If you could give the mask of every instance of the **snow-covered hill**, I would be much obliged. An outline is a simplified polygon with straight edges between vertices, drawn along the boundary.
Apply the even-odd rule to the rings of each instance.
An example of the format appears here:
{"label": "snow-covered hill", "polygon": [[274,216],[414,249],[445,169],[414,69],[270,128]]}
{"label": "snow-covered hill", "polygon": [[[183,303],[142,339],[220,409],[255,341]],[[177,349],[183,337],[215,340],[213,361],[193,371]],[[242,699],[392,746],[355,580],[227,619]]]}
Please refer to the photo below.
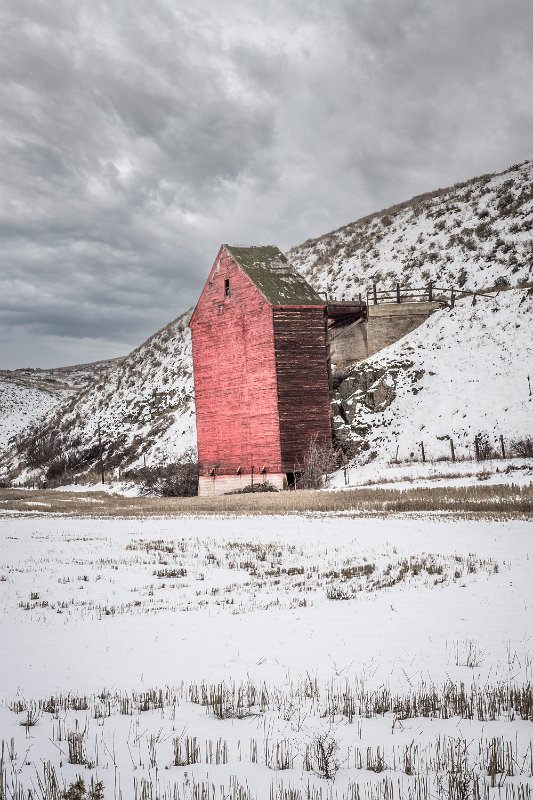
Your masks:
{"label": "snow-covered hill", "polygon": [[531,295],[516,288],[533,286],[533,160],[498,174],[479,177],[447,189],[438,190],[364,218],[292,249],[287,256],[317,289],[339,299],[350,299],[366,291],[374,280],[384,289],[392,289],[398,280],[403,286],[420,287],[432,282],[437,287],[453,287],[479,291],[501,290],[494,300],[478,297],[474,307],[470,297],[433,315],[422,326],[362,364],[354,366],[336,392],[333,405],[336,434],[356,453],[356,461],[421,458],[421,440],[428,458],[451,456],[450,436],[458,457],[474,456],[474,435],[486,433],[491,445],[498,448],[500,434],[508,441],[533,436],[533,405],[529,393],[528,374],[533,378],[533,308]]}
{"label": "snow-covered hill", "polygon": [[61,406],[65,401],[96,380],[98,375],[120,362],[120,358],[110,361],[103,361],[52,369],[20,369],[12,371],[0,371],[0,450],[6,447],[10,440],[30,425],[36,425],[50,415],[53,410]]}
{"label": "snow-covered hill", "polygon": [[12,451],[4,457],[4,465],[17,473],[22,467],[22,477],[32,468],[57,476],[63,471],[68,474],[85,472],[95,466],[99,458],[98,425],[100,429],[106,468],[116,470],[138,464],[173,460],[195,444],[191,346],[187,322],[191,312],[188,311],[149,338],[145,343],[103,373],[97,380],[57,408],[47,421],[30,432],[16,454]]}
{"label": "snow-covered hill", "polygon": [[451,438],[457,458],[475,458],[474,438],[481,435],[480,446],[500,452],[500,435],[509,454],[513,440],[533,439],[533,400],[529,381],[533,375],[533,289],[502,291],[495,299],[478,298],[473,306],[471,297],[460,300],[453,309],[439,310],[413,332],[366,361],[351,368],[334,395],[335,426],[339,437],[352,442],[359,461],[374,459],[382,462],[422,458],[421,441],[428,459],[451,458]]}
{"label": "snow-covered hill", "polygon": [[[417,330],[350,371],[334,398],[336,434],[355,450],[359,461],[400,459],[419,454],[422,440],[429,458],[450,453],[450,435],[460,458],[472,451],[474,434],[485,433],[510,439],[533,435],[527,375],[533,376],[532,349],[533,314],[532,299],[525,288],[533,284],[533,162],[527,162],[496,175],[480,177],[448,189],[439,190],[375,214],[292,249],[288,257],[316,288],[338,298],[352,298],[375,280],[388,289],[398,280],[405,286],[422,286],[431,281],[437,286],[454,286],[474,290],[500,289],[494,301],[480,296],[474,306],[469,298],[435,314]],[[195,443],[192,361],[187,311],[122,360],[109,366],[96,382],[66,399],[47,393],[46,419],[16,451],[12,450],[1,459],[4,473],[28,475],[30,464],[42,474],[51,470],[55,475],[82,472],[96,465],[98,458],[97,428],[100,423],[105,458],[109,469],[176,459]],[[10,397],[18,428],[25,418],[19,407],[40,406],[23,388]]]}
{"label": "snow-covered hill", "polygon": [[374,280],[384,288],[391,288],[397,281],[412,287],[426,286],[430,281],[440,287],[466,287],[473,290],[524,286],[533,284],[533,160],[499,174],[482,176],[446,189],[440,189],[371,215],[291,249],[287,254],[289,259],[317,289],[339,299],[350,299],[364,292]]}

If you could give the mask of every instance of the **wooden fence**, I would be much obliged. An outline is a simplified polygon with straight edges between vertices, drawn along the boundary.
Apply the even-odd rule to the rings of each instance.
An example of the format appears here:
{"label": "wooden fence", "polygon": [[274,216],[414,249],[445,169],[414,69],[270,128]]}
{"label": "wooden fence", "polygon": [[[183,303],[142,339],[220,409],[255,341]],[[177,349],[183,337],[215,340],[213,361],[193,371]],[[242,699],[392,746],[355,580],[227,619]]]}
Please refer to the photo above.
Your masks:
{"label": "wooden fence", "polygon": [[[484,433],[475,435],[472,440],[460,443],[459,449],[463,451],[462,456],[457,452],[456,443],[450,435],[438,437],[441,444],[437,457],[431,453],[432,448],[430,441],[428,453],[428,441],[419,441],[412,447],[410,457],[406,459],[399,459],[399,446],[397,446],[395,455],[390,462],[396,464],[413,462],[432,463],[442,461],[467,461],[474,460],[479,462],[488,460],[516,458],[531,458],[533,454],[533,436],[527,436],[522,439],[511,440],[505,439],[503,434],[489,436],[491,435]],[[446,443],[449,449],[447,453],[443,452],[442,446]],[[468,452],[465,456],[465,447]]]}
{"label": "wooden fence", "polygon": [[378,284],[374,283],[371,288],[367,290],[366,295],[367,306],[387,303],[394,304],[421,302],[438,302],[453,308],[456,299],[471,296],[474,304],[477,297],[485,297],[494,298],[497,294],[460,289],[453,286],[447,287],[437,287],[430,283],[424,287],[405,287],[398,283],[391,289],[378,289]]}

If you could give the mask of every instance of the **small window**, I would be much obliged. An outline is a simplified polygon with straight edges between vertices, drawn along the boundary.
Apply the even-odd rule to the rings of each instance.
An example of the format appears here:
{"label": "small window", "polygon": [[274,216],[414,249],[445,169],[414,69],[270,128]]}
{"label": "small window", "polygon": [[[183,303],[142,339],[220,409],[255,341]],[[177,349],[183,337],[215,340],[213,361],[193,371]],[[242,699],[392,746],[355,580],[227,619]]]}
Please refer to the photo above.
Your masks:
{"label": "small window", "polygon": [[230,285],[230,279],[226,277],[224,284],[224,293],[225,297],[229,297],[231,296]]}

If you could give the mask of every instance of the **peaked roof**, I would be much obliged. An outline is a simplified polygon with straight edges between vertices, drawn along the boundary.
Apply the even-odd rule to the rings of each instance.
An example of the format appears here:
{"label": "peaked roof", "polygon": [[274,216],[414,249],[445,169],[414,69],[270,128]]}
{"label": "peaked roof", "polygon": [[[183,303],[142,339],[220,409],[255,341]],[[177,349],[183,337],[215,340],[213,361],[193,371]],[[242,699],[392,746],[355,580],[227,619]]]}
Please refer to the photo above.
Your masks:
{"label": "peaked roof", "polygon": [[271,305],[325,305],[325,301],[289,263],[278,247],[272,245],[244,247],[224,245],[226,249]]}

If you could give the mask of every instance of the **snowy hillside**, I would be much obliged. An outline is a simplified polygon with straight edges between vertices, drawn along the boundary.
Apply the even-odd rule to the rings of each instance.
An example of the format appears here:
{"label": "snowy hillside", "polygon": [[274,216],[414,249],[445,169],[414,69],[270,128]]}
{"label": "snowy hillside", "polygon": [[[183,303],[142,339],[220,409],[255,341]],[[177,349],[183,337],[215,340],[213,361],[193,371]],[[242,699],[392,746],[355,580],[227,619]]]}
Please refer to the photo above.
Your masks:
{"label": "snowy hillside", "polygon": [[446,189],[440,189],[371,215],[291,249],[286,256],[318,290],[338,299],[350,299],[365,291],[374,280],[384,288],[391,288],[397,281],[413,287],[426,286],[431,280],[437,287],[465,286],[470,290],[526,286],[533,284],[533,160],[499,174],[482,176]]}
{"label": "snowy hillside", "polygon": [[0,451],[7,446],[10,439],[18,434],[29,425],[34,425],[45,419],[54,410],[79,391],[95,381],[99,375],[121,360],[117,359],[112,361],[102,361],[81,365],[52,369],[21,369],[13,371],[0,371]]}
{"label": "snowy hillside", "polygon": [[[35,431],[31,432],[20,451],[20,466],[49,469],[51,464],[54,475],[60,470],[84,472],[98,461],[98,423],[100,427],[106,466],[114,469],[123,468],[139,462],[143,455],[148,463],[174,459],[194,444],[193,388],[190,337],[187,326],[190,310],[156,333],[92,384],[64,404]],[[18,457],[12,452],[4,458],[4,464],[12,468],[17,465]],[[37,449],[32,443],[37,439],[42,443]],[[28,465],[28,452],[37,453],[31,457]]]}
{"label": "snowy hillside", "polygon": [[353,441],[359,462],[374,458],[381,461],[421,459],[421,441],[428,459],[451,456],[451,437],[457,458],[475,458],[474,437],[481,434],[484,447],[491,446],[500,453],[499,435],[503,436],[508,452],[512,440],[533,437],[533,401],[527,376],[533,377],[533,290],[515,290],[502,291],[496,298],[478,298],[474,306],[470,298],[459,301],[454,308],[439,310],[413,332],[371,358],[352,367],[336,391],[334,398],[335,426],[340,439]]}
{"label": "snowy hillside", "polygon": [[0,450],[8,445],[9,440],[30,424],[36,424],[57,407],[70,393],[66,390],[47,391],[23,385],[0,375]]}
{"label": "snowy hillside", "polygon": [[[459,301],[454,310],[441,309],[417,330],[367,361],[353,368],[334,397],[334,423],[338,438],[361,460],[385,461],[419,455],[422,440],[429,458],[449,455],[451,435],[459,458],[472,453],[474,434],[504,435],[508,439],[533,435],[527,375],[533,376],[531,334],[533,318],[532,300],[525,287],[533,285],[533,161],[492,176],[483,176],[447,189],[439,190],[372,215],[290,250],[289,259],[317,289],[340,299],[353,297],[375,280],[385,289],[397,282],[416,287],[432,282],[437,286],[454,286],[472,290],[500,289],[496,300],[480,297],[473,307],[471,298]],[[35,396],[35,381],[28,389],[14,390],[12,376],[7,388],[0,382],[0,398],[6,422],[0,425],[0,446],[24,424],[46,416],[46,423],[0,461],[2,473],[23,478],[31,474],[78,474],[96,466],[98,458],[97,426],[99,421],[107,469],[174,460],[195,443],[192,361],[187,312],[153,336],[121,362],[111,364],[96,382],[71,398],[65,376],[48,376],[63,383],[53,391]]]}
{"label": "snowy hillside", "polygon": [[403,286],[420,287],[432,282],[437,287],[453,286],[473,290],[502,289],[495,300],[478,297],[474,307],[471,298],[460,301],[453,310],[442,309],[419,328],[367,361],[353,367],[334,395],[334,426],[338,436],[357,457],[357,461],[420,458],[422,440],[428,459],[451,456],[451,436],[458,458],[474,456],[474,435],[486,433],[492,445],[499,447],[496,437],[502,435],[507,439],[533,436],[532,412],[527,376],[533,374],[533,306],[531,296],[515,287],[533,286],[533,161],[529,161],[499,174],[484,176],[415,198],[407,202],[369,216],[292,249],[287,256],[317,289],[339,299],[351,299],[375,282],[390,290],[398,280]]}

